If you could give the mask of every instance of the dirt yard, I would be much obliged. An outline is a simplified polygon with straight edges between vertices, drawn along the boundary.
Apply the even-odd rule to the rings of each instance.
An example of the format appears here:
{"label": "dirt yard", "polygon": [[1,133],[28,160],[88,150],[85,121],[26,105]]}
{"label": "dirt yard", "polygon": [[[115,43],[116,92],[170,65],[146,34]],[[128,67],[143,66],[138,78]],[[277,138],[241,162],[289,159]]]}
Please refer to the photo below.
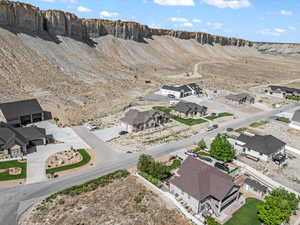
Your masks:
{"label": "dirt yard", "polygon": [[155,194],[147,189],[132,176],[129,176],[127,179],[116,181],[104,187],[100,187],[93,191],[75,196],[60,196],[54,200],[46,203],[42,208],[40,204],[31,209],[21,220],[20,225],[69,225],[73,224],[82,225],[165,225],[192,225],[175,210],[167,207],[167,204]]}

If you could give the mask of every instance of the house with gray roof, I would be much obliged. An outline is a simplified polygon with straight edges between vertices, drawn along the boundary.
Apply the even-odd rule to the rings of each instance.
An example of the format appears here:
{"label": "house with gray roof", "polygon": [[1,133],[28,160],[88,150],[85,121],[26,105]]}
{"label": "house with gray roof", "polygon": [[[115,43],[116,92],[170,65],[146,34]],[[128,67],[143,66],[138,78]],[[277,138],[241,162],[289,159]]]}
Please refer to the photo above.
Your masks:
{"label": "house with gray roof", "polygon": [[290,122],[289,127],[299,130],[300,130],[300,110],[297,110],[294,114],[291,120],[291,124]]}
{"label": "house with gray roof", "polygon": [[27,153],[28,148],[35,146],[42,145],[46,144],[46,140],[47,138],[45,129],[40,128],[36,127],[32,127],[16,128],[10,125],[3,122],[0,122],[0,153],[4,154],[8,154],[15,157],[15,156],[19,156]]}
{"label": "house with gray roof", "polygon": [[176,198],[184,201],[192,210],[196,214],[220,216],[223,210],[229,207],[239,198],[239,193],[240,187],[234,183],[233,177],[193,157],[189,156],[182,164],[175,176],[170,181],[170,191]]}
{"label": "house with gray roof", "polygon": [[156,127],[164,124],[170,121],[170,120],[169,116],[165,113],[158,110],[141,111],[134,109],[130,109],[130,110],[126,112],[124,117],[121,120],[121,126],[123,130],[129,132],[129,133],[141,131],[150,128]]}
{"label": "house with gray roof", "polygon": [[277,97],[284,98],[289,95],[294,96],[300,96],[300,89],[296,88],[292,88],[284,86],[280,86],[270,85],[265,89],[265,93],[271,96]]}
{"label": "house with gray roof", "polygon": [[207,114],[207,112],[208,108],[204,106],[201,106],[195,103],[189,102],[180,101],[180,102],[176,104],[173,110],[173,114],[174,114],[182,118],[192,118],[196,119],[201,117]]}
{"label": "house with gray roof", "polygon": [[0,104],[0,121],[4,122],[13,126],[18,127],[29,124],[41,121],[48,120],[52,119],[52,116],[50,112],[44,111],[37,100],[38,99],[29,99],[25,100],[12,102],[9,102]]}
{"label": "house with gray roof", "polygon": [[256,160],[260,160],[265,161],[272,160],[276,158],[281,155],[285,156],[286,143],[271,135],[259,135],[245,134],[241,134],[237,139],[235,143],[235,148],[238,154],[242,154],[241,153],[245,154],[250,158],[252,158]]}
{"label": "house with gray roof", "polygon": [[225,99],[231,102],[239,104],[243,104],[247,103],[250,104],[254,104],[255,102],[255,98],[252,96],[246,93],[241,93],[237,94],[232,94],[225,96]]}
{"label": "house with gray roof", "polygon": [[178,99],[193,95],[194,95],[198,96],[202,94],[203,91],[202,90],[196,83],[189,83],[191,84],[181,85],[163,85],[160,90],[160,94],[166,96],[173,96]]}
{"label": "house with gray roof", "polygon": [[251,193],[257,196],[258,198],[263,199],[266,195],[268,191],[268,187],[255,180],[250,178],[246,178],[244,182],[244,186],[243,187],[246,191]]}

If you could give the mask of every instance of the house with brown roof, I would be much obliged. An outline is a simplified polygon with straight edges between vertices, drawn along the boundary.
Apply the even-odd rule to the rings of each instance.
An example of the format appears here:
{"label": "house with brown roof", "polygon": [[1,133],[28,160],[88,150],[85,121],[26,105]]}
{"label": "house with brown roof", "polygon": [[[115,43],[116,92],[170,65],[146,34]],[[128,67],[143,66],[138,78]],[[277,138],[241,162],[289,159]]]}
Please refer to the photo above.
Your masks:
{"label": "house with brown roof", "polygon": [[173,114],[178,116],[182,118],[190,118],[197,119],[207,114],[208,109],[206,106],[202,106],[195,103],[189,102],[180,101],[180,102],[176,104],[173,110]]}
{"label": "house with brown roof", "polygon": [[157,110],[141,111],[134,109],[132,109],[127,112],[126,112],[124,117],[121,120],[121,126],[123,130],[129,132],[129,133],[141,131],[150,128],[159,126],[164,124],[170,121],[170,120],[169,116],[165,113]]}
{"label": "house with brown roof", "polygon": [[232,94],[225,96],[225,98],[226,100],[231,102],[234,103],[239,104],[243,104],[247,103],[250,104],[254,104],[255,102],[255,98],[252,96],[246,93],[241,93],[237,94]]}
{"label": "house with brown roof", "polygon": [[240,187],[234,183],[233,177],[193,157],[189,156],[183,163],[181,167],[179,168],[175,177],[170,180],[170,191],[175,197],[183,200],[191,208],[193,212],[198,214],[220,216],[223,210],[230,206],[234,202],[238,200]]}

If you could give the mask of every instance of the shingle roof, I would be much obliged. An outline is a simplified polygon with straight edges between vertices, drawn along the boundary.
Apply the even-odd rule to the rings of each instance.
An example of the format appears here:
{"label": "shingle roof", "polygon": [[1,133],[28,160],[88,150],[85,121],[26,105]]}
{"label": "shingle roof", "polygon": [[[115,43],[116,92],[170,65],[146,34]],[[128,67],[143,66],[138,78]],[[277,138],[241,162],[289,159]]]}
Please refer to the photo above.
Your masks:
{"label": "shingle roof", "polygon": [[246,93],[242,93],[238,94],[231,94],[226,96],[225,98],[229,100],[236,101],[240,101],[245,98],[248,99],[253,98],[253,97]]}
{"label": "shingle roof", "polygon": [[121,121],[131,125],[135,125],[144,124],[151,120],[155,115],[156,114],[166,117],[168,116],[164,113],[160,111],[156,110],[143,111],[139,111],[135,109],[130,109],[132,110],[129,110],[121,120]]}
{"label": "shingle roof", "polygon": [[224,199],[229,193],[235,185],[232,177],[205,163],[199,160],[189,156],[183,163],[181,167],[178,171],[179,176],[177,176],[170,180],[171,183],[176,186],[183,191],[188,194],[199,200],[202,200],[209,196],[212,196],[217,199],[220,200]]}
{"label": "shingle roof", "polygon": [[4,103],[0,104],[0,108],[6,120],[14,120],[19,118],[20,116],[25,115],[33,114],[38,113],[42,113],[43,111],[37,99],[27,99],[29,100],[25,100],[13,102]]}
{"label": "shingle roof", "polygon": [[279,90],[283,91],[287,93],[296,93],[300,94],[300,89],[295,88],[291,88],[283,86],[276,86],[272,85],[268,87],[272,88],[270,89],[274,91]]}
{"label": "shingle roof", "polygon": [[174,108],[175,111],[183,113],[189,113],[198,112],[202,113],[207,111],[207,107],[203,106],[201,106],[195,103],[187,102],[180,101]]}
{"label": "shingle roof", "polygon": [[257,181],[255,180],[253,180],[249,178],[247,178],[244,183],[247,184],[253,188],[259,191],[263,192],[267,192],[268,188]]}
{"label": "shingle roof", "polygon": [[245,143],[245,147],[249,148],[250,149],[266,155],[270,155],[277,152],[283,147],[287,144],[286,143],[282,141],[271,135],[267,135],[263,136],[259,135],[249,136],[250,135],[241,134],[238,138],[237,140],[242,142]]}
{"label": "shingle roof", "polygon": [[292,121],[299,122],[300,122],[300,111],[296,111],[293,116]]}
{"label": "shingle roof", "polygon": [[186,85],[177,86],[165,85],[161,87],[163,88],[161,89],[163,89],[174,91],[187,93],[185,92],[191,92],[192,90],[191,88]]}
{"label": "shingle roof", "polygon": [[29,141],[44,138],[46,137],[46,130],[42,128],[34,127],[26,127],[22,128],[16,128],[17,131],[24,137]]}

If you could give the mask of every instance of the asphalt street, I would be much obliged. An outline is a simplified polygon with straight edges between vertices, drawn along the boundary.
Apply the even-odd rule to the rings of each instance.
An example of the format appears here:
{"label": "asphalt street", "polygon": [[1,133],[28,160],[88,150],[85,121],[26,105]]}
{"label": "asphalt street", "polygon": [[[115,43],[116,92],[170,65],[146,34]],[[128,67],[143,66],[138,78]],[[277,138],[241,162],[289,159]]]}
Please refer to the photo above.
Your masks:
{"label": "asphalt street", "polygon": [[[59,178],[56,180],[48,181],[40,183],[30,184],[7,189],[0,189],[1,198],[0,199],[0,225],[16,225],[20,214],[22,213],[34,203],[46,196],[66,188],[76,185],[112,172],[119,169],[126,169],[135,166],[141,153],[129,154],[118,154],[115,150],[112,156],[110,151],[112,149],[104,143],[95,142],[94,137],[88,136],[84,138],[86,134],[79,129],[81,131],[75,130],[91,147],[96,147],[98,152],[99,150],[105,159],[105,152],[108,153],[109,160],[105,162],[104,160],[100,167],[86,170],[80,174],[75,174],[67,177]],[[155,157],[167,154],[183,148],[195,143],[204,137],[213,138],[218,133],[223,133],[228,127],[235,128],[243,127],[253,122],[265,119],[275,115],[282,111],[286,111],[300,106],[300,104],[293,104],[271,111],[258,114],[242,120],[235,120],[231,123],[221,127],[211,132],[200,134],[184,140],[161,145],[150,148],[142,153],[150,154]]]}

